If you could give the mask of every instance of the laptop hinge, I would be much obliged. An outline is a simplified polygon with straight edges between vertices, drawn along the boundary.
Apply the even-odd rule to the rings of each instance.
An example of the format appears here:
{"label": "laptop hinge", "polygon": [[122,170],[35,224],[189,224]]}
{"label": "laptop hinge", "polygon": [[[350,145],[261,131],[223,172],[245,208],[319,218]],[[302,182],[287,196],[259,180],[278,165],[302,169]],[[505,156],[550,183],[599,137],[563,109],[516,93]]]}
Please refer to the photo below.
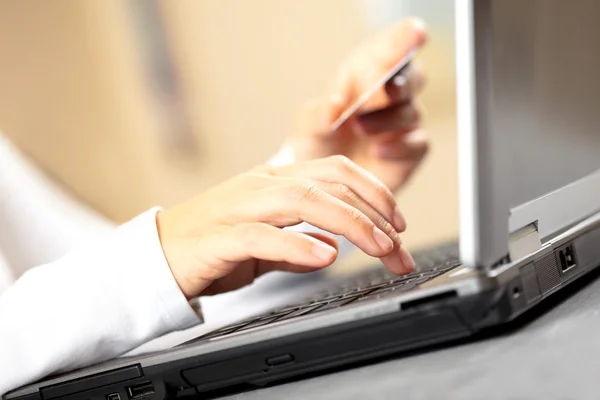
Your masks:
{"label": "laptop hinge", "polygon": [[514,232],[509,235],[509,254],[511,260],[517,260],[538,251],[542,248],[542,244],[539,233],[537,221],[536,221]]}

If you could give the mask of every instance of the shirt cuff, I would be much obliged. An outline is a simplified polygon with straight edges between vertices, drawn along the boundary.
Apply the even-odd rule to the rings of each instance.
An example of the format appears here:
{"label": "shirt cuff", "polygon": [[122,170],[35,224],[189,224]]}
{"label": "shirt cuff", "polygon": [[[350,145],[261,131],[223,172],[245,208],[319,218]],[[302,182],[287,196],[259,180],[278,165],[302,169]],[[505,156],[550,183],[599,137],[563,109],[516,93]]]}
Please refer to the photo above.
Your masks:
{"label": "shirt cuff", "polygon": [[155,290],[158,303],[162,309],[163,320],[167,331],[185,329],[203,322],[202,312],[196,299],[188,302],[178,285],[172,273],[165,256],[160,242],[156,220],[157,213],[163,209],[159,207],[154,207],[120,227],[120,234],[126,233],[126,235],[137,239],[131,241],[131,253],[140,255],[139,265],[144,267],[144,284]]}

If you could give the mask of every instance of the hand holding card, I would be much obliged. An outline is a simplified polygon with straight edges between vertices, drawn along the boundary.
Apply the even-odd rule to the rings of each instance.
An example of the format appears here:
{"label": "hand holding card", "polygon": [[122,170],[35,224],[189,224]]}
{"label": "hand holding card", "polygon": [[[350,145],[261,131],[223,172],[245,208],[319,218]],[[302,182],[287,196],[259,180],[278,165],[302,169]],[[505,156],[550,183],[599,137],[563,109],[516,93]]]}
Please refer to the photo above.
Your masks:
{"label": "hand holding card", "polygon": [[401,87],[407,84],[406,83],[407,79],[405,75],[410,67],[411,63],[417,52],[417,50],[413,49],[408,54],[383,76],[379,80],[371,89],[363,93],[358,99],[342,112],[342,113],[331,125],[329,130],[332,132],[336,131],[352,117],[360,112],[363,107],[374,94],[380,89],[385,87],[388,90],[395,90],[387,87]]}
{"label": "hand holding card", "polygon": [[379,34],[365,41],[347,59],[343,60],[325,92],[324,96],[305,103],[297,115],[294,134],[289,143],[296,161],[300,161],[337,155],[343,155],[375,175],[392,191],[399,189],[418,166],[426,154],[428,147],[427,133],[420,127],[422,107],[417,97],[424,85],[425,75],[415,56],[426,43],[427,35],[424,23],[418,19],[410,18],[393,24]]}

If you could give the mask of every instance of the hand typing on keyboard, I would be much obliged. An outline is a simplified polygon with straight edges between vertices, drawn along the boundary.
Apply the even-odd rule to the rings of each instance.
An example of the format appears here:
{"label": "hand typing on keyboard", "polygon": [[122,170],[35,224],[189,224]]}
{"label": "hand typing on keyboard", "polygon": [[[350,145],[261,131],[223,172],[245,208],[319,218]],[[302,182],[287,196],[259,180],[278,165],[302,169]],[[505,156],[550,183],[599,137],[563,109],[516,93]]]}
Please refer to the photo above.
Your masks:
{"label": "hand typing on keyboard", "polygon": [[276,323],[313,315],[319,315],[323,312],[342,307],[355,305],[370,301],[374,301],[408,291],[453,269],[460,265],[456,243],[450,243],[415,254],[416,270],[410,274],[399,276],[381,267],[371,268],[345,280],[339,285],[334,285],[326,291],[311,296],[303,301],[277,308],[264,314],[253,316],[218,329],[182,344],[185,345],[208,339],[220,337],[270,325]]}
{"label": "hand typing on keyboard", "polygon": [[334,261],[337,255],[335,238],[323,234],[307,234],[282,229],[302,222],[306,222],[333,234],[342,235],[370,256],[379,257],[385,266],[395,274],[405,274],[414,270],[414,260],[402,246],[398,234],[406,229],[405,221],[390,190],[372,175],[345,157],[332,157],[279,167],[261,167],[237,176],[188,202],[158,214],[157,221],[161,243],[167,260],[175,278],[187,298],[224,292],[244,286],[263,273],[273,270],[304,272],[326,267]]}

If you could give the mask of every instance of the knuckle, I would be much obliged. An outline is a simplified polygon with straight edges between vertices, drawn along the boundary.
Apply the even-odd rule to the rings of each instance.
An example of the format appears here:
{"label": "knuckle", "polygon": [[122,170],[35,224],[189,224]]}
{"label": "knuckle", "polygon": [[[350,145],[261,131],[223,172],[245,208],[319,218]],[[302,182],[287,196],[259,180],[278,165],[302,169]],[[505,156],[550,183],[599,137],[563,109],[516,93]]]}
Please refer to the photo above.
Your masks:
{"label": "knuckle", "polygon": [[290,195],[292,200],[298,203],[309,199],[318,197],[320,194],[320,190],[314,182],[308,181],[302,181],[295,183],[290,186]]}
{"label": "knuckle", "polygon": [[262,236],[260,231],[261,231],[257,225],[243,225],[241,232],[245,245],[251,248],[256,247],[259,243],[260,239]]}
{"label": "knuckle", "polygon": [[277,167],[269,165],[258,165],[251,169],[248,173],[249,174],[257,175],[262,176],[269,176],[273,177],[278,175],[281,168],[282,167]]}
{"label": "knuckle", "polygon": [[261,167],[261,172],[269,176],[276,176],[278,168],[273,166],[268,165]]}
{"label": "knuckle", "polygon": [[353,224],[360,224],[364,223],[366,218],[364,216],[359,210],[353,207],[347,206],[346,211],[349,221]]}
{"label": "knuckle", "polygon": [[355,198],[355,194],[354,193],[347,185],[343,184],[338,184],[338,189],[339,197],[342,199],[351,200]]}
{"label": "knuckle", "polygon": [[371,218],[373,223],[383,231],[386,233],[389,233],[391,226],[392,225],[388,223],[387,219],[380,214],[376,214],[375,216]]}
{"label": "knuckle", "polygon": [[278,244],[284,248],[287,248],[294,247],[295,242],[294,244],[293,236],[289,234],[285,231],[281,230],[279,237],[280,243]]}
{"label": "knuckle", "polygon": [[386,209],[383,211],[391,213],[394,211],[396,204],[396,199],[394,195],[390,189],[382,182],[375,176],[369,173],[371,180],[374,199],[375,199],[385,204]]}
{"label": "knuckle", "polygon": [[385,233],[394,241],[396,241],[398,237],[398,234],[391,224],[384,219],[377,224],[380,229]]}
{"label": "knuckle", "polygon": [[395,206],[396,201],[392,193],[383,183],[379,182],[378,181],[374,188],[375,195],[379,198],[385,201],[387,205],[393,209]]}
{"label": "knuckle", "polygon": [[347,172],[351,171],[355,169],[355,165],[353,161],[352,161],[347,157],[343,155],[335,155],[330,157],[331,162],[335,165],[336,168],[342,172]]}
{"label": "knuckle", "polygon": [[281,257],[284,261],[287,257],[291,257],[295,253],[303,252],[307,250],[309,251],[312,244],[304,235],[286,231],[282,230],[280,235],[281,241],[280,245],[282,249],[285,249],[285,254]]}

